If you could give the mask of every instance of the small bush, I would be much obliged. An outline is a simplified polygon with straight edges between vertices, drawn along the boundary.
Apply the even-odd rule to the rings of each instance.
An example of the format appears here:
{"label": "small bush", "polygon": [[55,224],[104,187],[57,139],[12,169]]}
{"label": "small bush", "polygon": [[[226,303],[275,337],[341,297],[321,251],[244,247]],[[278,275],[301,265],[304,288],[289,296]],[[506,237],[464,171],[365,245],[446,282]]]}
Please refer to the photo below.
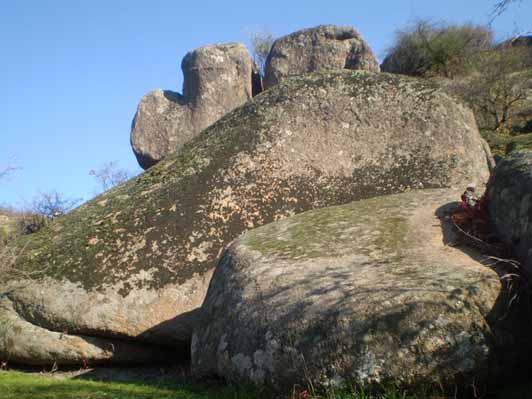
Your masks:
{"label": "small bush", "polygon": [[15,241],[19,237],[23,235],[31,234],[36,232],[49,223],[49,219],[45,216],[25,211],[19,211],[12,209],[4,208],[0,208],[0,247],[7,245]]}
{"label": "small bush", "polygon": [[81,199],[74,199],[68,198],[56,191],[51,191],[49,192],[40,192],[34,199],[31,206],[31,210],[29,213],[41,216],[50,219],[66,214],[68,212],[81,202]]}
{"label": "small bush", "polygon": [[46,225],[49,220],[44,216],[36,214],[26,213],[18,217],[16,225],[15,235],[25,235],[34,233],[38,231]]}
{"label": "small bush", "polygon": [[388,50],[381,68],[385,72],[397,73],[414,76],[443,76],[449,78],[467,73],[469,68],[469,58],[473,55],[492,47],[493,39],[493,34],[490,28],[485,26],[468,24],[460,25],[453,25],[441,23],[436,23],[426,20],[421,20],[402,30],[396,31],[395,42]]}

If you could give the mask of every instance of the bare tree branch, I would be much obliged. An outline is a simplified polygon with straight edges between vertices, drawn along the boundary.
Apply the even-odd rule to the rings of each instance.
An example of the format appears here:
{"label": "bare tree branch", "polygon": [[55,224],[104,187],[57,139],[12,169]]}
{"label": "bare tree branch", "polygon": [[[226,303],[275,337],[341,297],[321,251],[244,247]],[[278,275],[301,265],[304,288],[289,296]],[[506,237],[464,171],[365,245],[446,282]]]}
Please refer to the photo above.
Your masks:
{"label": "bare tree branch", "polygon": [[[509,7],[513,4],[522,2],[522,0],[500,0],[495,3],[492,13],[491,19],[489,24],[492,25],[496,18],[503,14],[505,12],[506,12]],[[526,34],[525,32],[521,32],[513,36],[518,37],[523,35]]]}
{"label": "bare tree branch", "polygon": [[505,12],[511,4],[517,1],[522,1],[520,0],[501,0],[496,3],[494,7],[493,13],[493,17],[495,18]]}
{"label": "bare tree branch", "polygon": [[266,31],[259,31],[257,32],[252,32],[250,35],[250,40],[252,48],[253,58],[259,67],[262,75],[264,75],[265,71],[265,66],[267,58],[269,54],[274,41],[274,37],[270,32]]}
{"label": "bare tree branch", "polygon": [[19,167],[15,166],[12,164],[8,164],[7,166],[0,168],[0,180],[6,177],[11,174],[20,169]]}
{"label": "bare tree branch", "polygon": [[101,191],[106,191],[117,185],[122,183],[130,179],[134,175],[129,171],[119,167],[117,162],[112,161],[110,162],[106,162],[103,166],[98,169],[93,169],[89,171],[89,175],[93,176],[98,182],[101,188]]}

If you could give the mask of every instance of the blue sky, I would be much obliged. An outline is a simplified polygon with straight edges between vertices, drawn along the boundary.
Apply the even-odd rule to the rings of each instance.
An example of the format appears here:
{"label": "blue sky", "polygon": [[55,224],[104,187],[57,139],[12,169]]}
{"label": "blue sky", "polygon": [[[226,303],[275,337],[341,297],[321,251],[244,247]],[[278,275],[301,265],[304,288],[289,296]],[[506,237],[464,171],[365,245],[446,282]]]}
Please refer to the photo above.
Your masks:
{"label": "blue sky", "polygon": [[[302,28],[323,24],[352,25],[360,31],[381,60],[385,49],[391,44],[395,30],[418,18],[429,18],[454,22],[488,23],[495,0],[389,0],[357,1],[353,0],[245,1],[181,1],[93,0],[89,1],[59,0],[21,0],[3,2],[0,12],[0,167],[13,162],[21,168],[11,178],[0,182],[0,204],[24,204],[40,191],[55,190],[69,197],[88,199],[94,194],[97,185],[89,171],[111,160],[136,173],[140,172],[129,144],[130,125],[140,98],[151,89],[160,88],[181,91],[182,80],[180,61],[187,51],[206,44],[236,41],[248,43],[249,32],[266,29],[277,37]],[[531,28],[532,0],[524,0],[494,22],[493,27],[499,40],[508,37],[518,29]]]}

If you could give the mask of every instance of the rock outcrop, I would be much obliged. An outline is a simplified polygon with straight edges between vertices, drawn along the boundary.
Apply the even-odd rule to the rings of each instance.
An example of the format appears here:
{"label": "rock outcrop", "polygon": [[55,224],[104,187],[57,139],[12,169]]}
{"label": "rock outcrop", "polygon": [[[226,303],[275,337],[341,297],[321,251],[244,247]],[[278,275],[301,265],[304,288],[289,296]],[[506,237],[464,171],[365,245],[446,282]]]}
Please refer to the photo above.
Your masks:
{"label": "rock outcrop", "polygon": [[522,270],[528,278],[532,278],[532,150],[521,150],[512,152],[497,164],[487,189],[488,207],[492,229],[501,240],[513,249],[522,266]]}
{"label": "rock outcrop", "polygon": [[459,249],[444,244],[456,241],[448,222],[438,220],[435,211],[442,216],[460,194],[442,190],[424,190],[363,200],[345,205],[307,212],[249,231],[235,241],[225,252],[214,274],[203,308],[203,320],[196,329],[192,342],[192,366],[198,374],[216,374],[234,382],[249,382],[290,389],[295,386],[331,387],[345,382],[362,384],[390,382],[403,385],[454,383],[459,378],[471,379],[478,383],[495,371],[493,360],[497,353],[508,353],[506,344],[512,340],[497,334],[509,297],[504,294],[498,273]]}
{"label": "rock outcrop", "polygon": [[28,322],[20,317],[9,300],[0,299],[0,359],[7,362],[20,363],[31,365],[49,365],[53,364],[66,365],[90,365],[107,363],[112,360],[116,364],[136,365],[151,363],[168,363],[173,361],[176,354],[166,348],[119,340],[103,339],[95,337],[71,335],[65,332],[51,331]]}
{"label": "rock outcrop", "polygon": [[238,43],[204,46],[187,54],[183,59],[182,68],[184,77],[183,94],[165,90],[155,90],[142,97],[132,124],[131,144],[140,166],[146,169],[154,165],[169,153],[177,151],[182,145],[194,137],[202,130],[216,121],[230,111],[244,103],[252,97],[252,78],[256,73],[254,64],[245,46]]}
{"label": "rock outcrop", "polygon": [[[215,265],[223,248],[243,231],[307,210],[345,203],[358,199],[419,188],[463,186],[488,179],[488,170],[481,140],[472,113],[436,88],[414,79],[398,76],[357,71],[338,71],[289,79],[255,97],[205,130],[175,154],[169,156],[143,174],[99,196],[18,243],[23,251],[17,266],[24,271],[42,271],[43,275],[33,283],[10,292],[8,298],[20,318],[46,330],[86,336],[180,347],[187,353],[197,315],[196,310],[202,303]],[[32,359],[36,352],[27,352],[26,359]],[[10,354],[0,351],[0,358]]]}
{"label": "rock outcrop", "polygon": [[316,27],[295,32],[276,40],[273,45],[266,62],[264,83],[266,88],[270,87],[291,76],[312,72],[322,72],[340,69],[364,70],[378,72],[379,65],[370,48],[357,31],[353,27],[329,25],[321,25]]}

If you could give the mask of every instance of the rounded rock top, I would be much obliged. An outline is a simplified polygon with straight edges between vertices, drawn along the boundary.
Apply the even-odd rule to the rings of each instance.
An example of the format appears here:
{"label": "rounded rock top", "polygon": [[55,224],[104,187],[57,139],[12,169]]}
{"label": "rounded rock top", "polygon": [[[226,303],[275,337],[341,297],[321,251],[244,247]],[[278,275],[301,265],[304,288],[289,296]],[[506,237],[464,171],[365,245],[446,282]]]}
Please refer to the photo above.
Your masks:
{"label": "rounded rock top", "polygon": [[280,38],[275,41],[266,62],[265,71],[265,87],[270,87],[280,82],[287,77],[312,72],[320,72],[339,69],[365,70],[375,72],[380,72],[379,64],[369,46],[355,28],[349,26],[322,25],[315,27],[301,30]]}

